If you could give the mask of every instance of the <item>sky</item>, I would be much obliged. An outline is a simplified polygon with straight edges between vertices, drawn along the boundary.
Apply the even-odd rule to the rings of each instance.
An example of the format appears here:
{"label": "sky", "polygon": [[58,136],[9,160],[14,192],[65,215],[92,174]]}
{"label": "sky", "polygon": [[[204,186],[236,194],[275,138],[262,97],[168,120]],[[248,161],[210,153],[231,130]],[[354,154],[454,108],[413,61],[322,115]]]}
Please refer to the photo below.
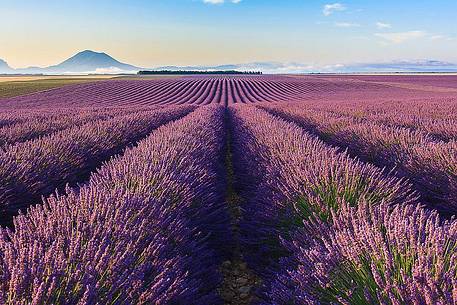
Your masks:
{"label": "sky", "polygon": [[46,66],[59,63],[80,51],[88,49],[107,53],[118,60],[141,67],[154,67],[164,65],[209,65],[266,61],[306,63],[310,65],[327,66],[352,63],[383,62],[398,60],[433,59],[457,63],[457,1],[453,0],[369,0],[325,1],[303,0],[88,0],[0,0],[0,58],[16,69],[29,66]]}

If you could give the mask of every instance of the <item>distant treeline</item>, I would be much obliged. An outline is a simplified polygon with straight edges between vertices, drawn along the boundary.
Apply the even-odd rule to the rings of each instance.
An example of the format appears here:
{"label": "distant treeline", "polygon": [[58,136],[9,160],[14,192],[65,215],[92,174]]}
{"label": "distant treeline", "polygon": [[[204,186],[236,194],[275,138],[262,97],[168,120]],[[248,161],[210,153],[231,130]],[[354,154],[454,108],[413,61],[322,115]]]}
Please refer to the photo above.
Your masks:
{"label": "distant treeline", "polygon": [[228,75],[226,74],[235,75],[243,75],[247,74],[252,75],[260,75],[263,73],[259,71],[238,71],[234,70],[214,71],[194,71],[180,70],[176,71],[172,70],[161,70],[159,71],[139,71],[138,74],[141,75],[197,75],[204,74],[204,75],[208,74],[212,75],[219,74]]}

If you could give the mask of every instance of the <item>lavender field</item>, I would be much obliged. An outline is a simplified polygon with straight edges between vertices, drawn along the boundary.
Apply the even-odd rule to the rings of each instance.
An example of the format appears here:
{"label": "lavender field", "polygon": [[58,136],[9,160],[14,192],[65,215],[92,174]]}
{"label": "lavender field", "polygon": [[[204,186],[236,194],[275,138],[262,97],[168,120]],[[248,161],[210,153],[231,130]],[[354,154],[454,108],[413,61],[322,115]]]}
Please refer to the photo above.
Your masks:
{"label": "lavender field", "polygon": [[456,76],[268,75],[233,76],[213,75],[102,80],[63,87],[0,100],[0,304],[16,305],[35,304],[257,304],[271,305],[306,304],[407,304],[446,305],[457,304],[457,125],[457,80]]}

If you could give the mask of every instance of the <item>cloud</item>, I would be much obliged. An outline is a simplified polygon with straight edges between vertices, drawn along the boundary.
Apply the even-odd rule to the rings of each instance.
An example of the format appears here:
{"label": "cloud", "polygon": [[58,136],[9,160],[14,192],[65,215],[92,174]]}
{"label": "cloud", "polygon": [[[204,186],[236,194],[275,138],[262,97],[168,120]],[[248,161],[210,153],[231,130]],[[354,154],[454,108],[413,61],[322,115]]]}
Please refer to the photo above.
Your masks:
{"label": "cloud", "polygon": [[393,43],[395,44],[399,44],[412,40],[425,37],[427,34],[426,32],[417,30],[419,31],[396,32],[386,33],[375,33],[375,36],[382,38],[385,42]]}
{"label": "cloud", "polygon": [[[203,0],[204,3],[209,4],[222,4],[226,2],[225,0]],[[227,2],[230,2],[236,4],[240,3],[243,0],[230,0]]]}
{"label": "cloud", "polygon": [[336,27],[349,28],[354,27],[358,27],[361,25],[357,23],[345,22],[336,22],[335,25]]}
{"label": "cloud", "polygon": [[445,36],[441,35],[434,35],[430,36],[430,39],[433,40],[441,40],[446,38]]}
{"label": "cloud", "polygon": [[379,29],[388,29],[392,27],[391,24],[382,22],[376,22],[376,27]]}
{"label": "cloud", "polygon": [[343,4],[339,3],[334,3],[332,4],[328,4],[324,5],[323,12],[324,16],[328,16],[332,14],[333,12],[338,11],[342,11],[346,10],[346,8]]}
{"label": "cloud", "polygon": [[424,60],[406,60],[382,62],[351,63],[345,64],[341,63],[329,64],[326,65],[314,63],[284,62],[256,62],[237,64],[228,64],[220,66],[207,66],[179,67],[175,66],[171,67],[159,67],[153,70],[168,70],[215,71],[225,70],[252,71],[261,71],[266,74],[306,73],[346,73],[363,72],[367,73],[376,72],[457,72],[457,64],[449,62],[423,59]]}
{"label": "cloud", "polygon": [[[125,70],[115,67],[111,67],[107,68],[96,68],[95,70],[89,71],[82,71],[76,72],[68,71],[61,73],[55,73],[55,75],[63,74],[64,75],[80,75],[101,74],[119,74],[123,73],[128,74],[135,74],[139,71],[137,70]],[[54,75],[54,73],[48,73],[46,74],[53,75]]]}
{"label": "cloud", "polygon": [[455,39],[452,37],[444,35],[439,35],[439,34],[437,35],[431,35],[429,38],[432,40],[448,41],[452,41]]}

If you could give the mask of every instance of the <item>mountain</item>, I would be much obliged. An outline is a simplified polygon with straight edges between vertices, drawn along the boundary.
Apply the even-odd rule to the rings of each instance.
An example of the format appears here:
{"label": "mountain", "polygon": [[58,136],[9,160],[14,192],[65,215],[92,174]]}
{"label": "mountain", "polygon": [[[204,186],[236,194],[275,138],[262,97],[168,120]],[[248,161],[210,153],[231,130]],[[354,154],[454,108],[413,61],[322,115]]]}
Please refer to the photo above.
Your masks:
{"label": "mountain", "polygon": [[4,73],[6,73],[4,74],[13,72],[13,69],[9,67],[9,66],[6,61],[5,61],[1,59],[0,60],[0,74]]}
{"label": "mountain", "polygon": [[120,62],[104,52],[96,52],[89,50],[84,51],[80,52],[59,64],[47,67],[31,67],[13,70],[15,73],[28,74],[79,74],[88,74],[92,73],[105,74],[134,73],[142,69],[141,68],[128,64]]}
{"label": "mountain", "polygon": [[110,71],[114,72],[119,71],[119,72],[128,71],[137,71],[141,69],[135,66],[123,63],[117,60],[105,53],[101,53],[88,50],[80,52],[68,59],[61,63],[57,65],[46,68],[46,70],[59,73],[72,72],[102,71]]}

